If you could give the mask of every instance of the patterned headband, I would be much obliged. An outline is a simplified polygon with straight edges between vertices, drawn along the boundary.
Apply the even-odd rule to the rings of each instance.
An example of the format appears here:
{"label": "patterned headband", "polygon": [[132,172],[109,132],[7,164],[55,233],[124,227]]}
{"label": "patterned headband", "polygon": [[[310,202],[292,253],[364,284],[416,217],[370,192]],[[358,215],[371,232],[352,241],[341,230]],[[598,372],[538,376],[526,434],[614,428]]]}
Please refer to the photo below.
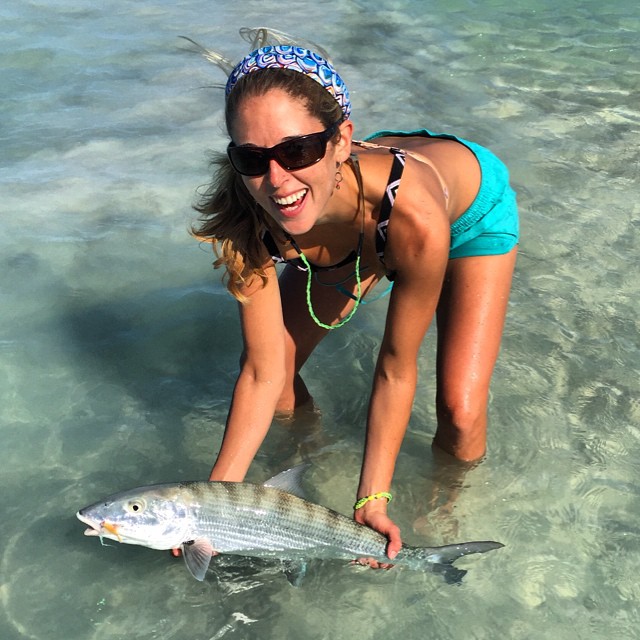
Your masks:
{"label": "patterned headband", "polygon": [[340,105],[346,119],[350,116],[351,104],[347,87],[330,62],[308,49],[288,45],[265,46],[249,54],[236,66],[229,76],[224,93],[227,97],[241,77],[258,70],[269,68],[280,68],[293,70],[304,74],[317,82],[327,89]]}

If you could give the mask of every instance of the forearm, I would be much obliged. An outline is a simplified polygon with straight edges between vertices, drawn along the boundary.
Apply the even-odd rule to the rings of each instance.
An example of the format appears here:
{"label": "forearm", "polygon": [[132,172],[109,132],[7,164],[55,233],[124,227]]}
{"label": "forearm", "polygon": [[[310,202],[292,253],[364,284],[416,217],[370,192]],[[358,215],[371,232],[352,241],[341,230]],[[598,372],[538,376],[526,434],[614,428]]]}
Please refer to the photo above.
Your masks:
{"label": "forearm", "polygon": [[240,375],[236,384],[220,450],[210,476],[209,480],[242,481],[246,474],[270,427],[278,400],[282,390],[282,381],[276,372],[272,378],[259,380],[243,371]]}
{"label": "forearm", "polygon": [[376,372],[369,410],[365,448],[358,497],[362,497],[383,491],[389,491],[393,476],[397,459],[410,417],[416,386],[416,374],[414,370],[399,378],[391,378]]}

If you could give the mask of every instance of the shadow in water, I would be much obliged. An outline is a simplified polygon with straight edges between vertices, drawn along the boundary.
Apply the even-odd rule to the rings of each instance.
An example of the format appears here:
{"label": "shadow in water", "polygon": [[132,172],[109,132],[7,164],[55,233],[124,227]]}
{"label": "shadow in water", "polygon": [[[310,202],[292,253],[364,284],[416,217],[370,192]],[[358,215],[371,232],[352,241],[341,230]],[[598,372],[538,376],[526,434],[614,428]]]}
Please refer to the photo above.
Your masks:
{"label": "shadow in water", "polygon": [[[80,296],[69,297],[62,322],[63,329],[76,373],[87,397],[76,405],[76,412],[85,413],[84,422],[100,420],[137,424],[143,431],[145,421],[161,434],[164,446],[170,451],[183,446],[184,432],[182,424],[186,417],[196,412],[205,420],[215,414],[218,421],[229,403],[238,366],[241,342],[235,303],[222,289],[203,284],[146,291],[133,298],[120,298],[92,304]],[[207,445],[213,457],[212,442]]]}

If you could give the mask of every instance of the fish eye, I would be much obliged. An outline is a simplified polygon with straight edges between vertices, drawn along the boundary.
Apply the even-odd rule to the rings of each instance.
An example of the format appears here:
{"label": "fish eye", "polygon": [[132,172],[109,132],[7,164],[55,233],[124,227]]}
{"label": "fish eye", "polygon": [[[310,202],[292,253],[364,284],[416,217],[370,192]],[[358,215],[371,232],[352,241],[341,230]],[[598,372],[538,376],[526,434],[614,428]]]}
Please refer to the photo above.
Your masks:
{"label": "fish eye", "polygon": [[132,500],[128,502],[126,506],[127,510],[132,513],[139,513],[143,511],[146,505],[144,501],[140,499],[135,499],[137,500]]}

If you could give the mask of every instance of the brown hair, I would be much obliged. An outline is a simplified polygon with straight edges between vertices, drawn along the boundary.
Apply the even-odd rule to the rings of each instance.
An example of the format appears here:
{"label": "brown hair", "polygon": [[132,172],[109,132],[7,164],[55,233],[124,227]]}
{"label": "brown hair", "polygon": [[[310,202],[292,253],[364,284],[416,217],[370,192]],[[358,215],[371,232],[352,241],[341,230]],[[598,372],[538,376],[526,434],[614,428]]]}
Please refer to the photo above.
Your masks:
{"label": "brown hair", "polygon": [[[226,267],[227,288],[232,295],[242,302],[247,300],[241,293],[241,286],[256,277],[262,278],[263,285],[267,282],[264,267],[265,250],[262,237],[269,224],[269,217],[250,195],[240,175],[232,168],[226,154],[217,153],[210,164],[214,169],[213,179],[193,208],[200,213],[199,224],[193,226],[192,233],[198,238],[212,243],[216,258],[214,268]],[[225,110],[226,127],[230,136],[235,115],[240,104],[248,97],[262,96],[274,89],[283,90],[293,98],[302,100],[311,115],[318,118],[326,128],[343,118],[342,110],[339,104],[322,85],[300,72],[278,68],[269,68],[249,73],[240,79],[227,98]]]}

